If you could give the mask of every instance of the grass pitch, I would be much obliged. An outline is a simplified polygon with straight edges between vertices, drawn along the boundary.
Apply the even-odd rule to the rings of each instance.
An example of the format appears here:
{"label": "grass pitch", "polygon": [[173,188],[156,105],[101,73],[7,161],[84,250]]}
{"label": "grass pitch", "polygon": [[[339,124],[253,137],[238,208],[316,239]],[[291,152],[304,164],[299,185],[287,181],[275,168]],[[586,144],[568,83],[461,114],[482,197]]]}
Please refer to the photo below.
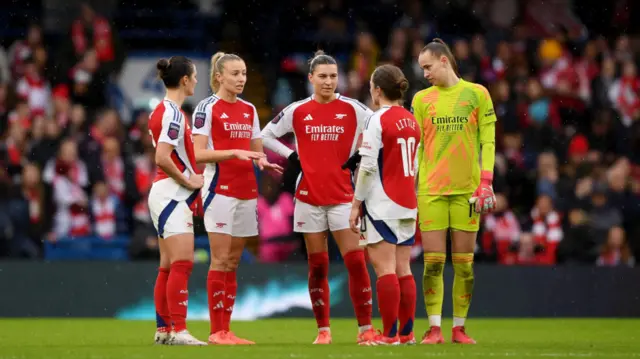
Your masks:
{"label": "grass pitch", "polygon": [[[420,358],[575,358],[640,358],[640,319],[470,319],[466,330],[479,342],[474,347],[448,344],[433,346],[398,346],[360,347],[354,344],[356,331],[354,320],[332,320],[333,345],[315,346],[310,344],[316,336],[314,319],[274,319],[251,322],[232,322],[232,328],[237,335],[256,341],[258,345],[230,347],[215,346],[201,347],[153,346],[154,323],[145,321],[123,321],[102,319],[0,319],[0,359],[45,358],[76,359],[130,359],[141,358],[168,359],[172,358],[243,359],[291,358],[300,359],[328,358],[333,359],[367,359],[379,357],[389,357],[401,359]],[[190,332],[205,342],[208,335],[208,322],[190,321]],[[417,320],[416,333],[419,337],[427,326],[426,320]],[[450,321],[442,323],[446,341],[450,339]],[[375,326],[380,327],[380,322],[376,320]]]}

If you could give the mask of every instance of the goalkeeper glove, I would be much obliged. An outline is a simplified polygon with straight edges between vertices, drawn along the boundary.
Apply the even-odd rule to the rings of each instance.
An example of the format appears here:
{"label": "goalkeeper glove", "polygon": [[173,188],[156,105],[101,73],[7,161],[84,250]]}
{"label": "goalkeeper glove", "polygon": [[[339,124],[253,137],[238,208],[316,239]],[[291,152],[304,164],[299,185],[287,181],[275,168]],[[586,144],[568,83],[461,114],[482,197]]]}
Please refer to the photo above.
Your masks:
{"label": "goalkeeper glove", "polygon": [[480,184],[469,200],[469,203],[473,205],[475,204],[475,213],[489,213],[495,210],[496,204],[496,198],[493,189],[492,185],[493,177],[493,173],[488,171],[482,171]]}
{"label": "goalkeeper glove", "polygon": [[361,160],[361,155],[359,154],[359,150],[356,150],[356,151],[341,167],[343,170],[348,168],[351,172],[355,172],[355,171]]}
{"label": "goalkeeper glove", "polygon": [[282,185],[283,190],[289,193],[295,193],[296,184],[298,177],[302,170],[300,161],[297,152],[292,152],[288,158],[288,164],[283,174]]}

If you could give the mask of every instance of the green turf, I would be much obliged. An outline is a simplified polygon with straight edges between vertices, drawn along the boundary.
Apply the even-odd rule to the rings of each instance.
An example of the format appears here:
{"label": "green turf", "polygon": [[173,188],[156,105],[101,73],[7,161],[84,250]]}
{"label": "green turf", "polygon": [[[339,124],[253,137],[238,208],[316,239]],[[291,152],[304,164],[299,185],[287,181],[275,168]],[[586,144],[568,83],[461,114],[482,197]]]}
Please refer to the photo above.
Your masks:
{"label": "green turf", "polygon": [[[13,319],[0,321],[0,358],[61,358],[128,359],[143,358],[166,359],[172,358],[243,359],[292,358],[369,359],[378,357],[417,358],[483,358],[500,357],[523,358],[549,357],[606,358],[640,358],[640,320],[576,319],[475,319],[470,321],[467,327],[468,331],[480,344],[473,346],[464,346],[449,344],[435,346],[359,347],[355,345],[354,320],[332,320],[333,346],[314,346],[309,344],[315,337],[314,321],[310,319],[266,320],[251,322],[233,322],[232,327],[237,334],[257,342],[255,346],[223,347],[219,346],[197,347],[172,347],[151,345],[155,326],[152,322],[85,319]],[[189,322],[190,330],[195,336],[205,340],[208,332],[208,322]],[[423,321],[417,321],[417,332],[423,332],[427,323]],[[444,322],[446,340],[450,338],[450,322]]]}

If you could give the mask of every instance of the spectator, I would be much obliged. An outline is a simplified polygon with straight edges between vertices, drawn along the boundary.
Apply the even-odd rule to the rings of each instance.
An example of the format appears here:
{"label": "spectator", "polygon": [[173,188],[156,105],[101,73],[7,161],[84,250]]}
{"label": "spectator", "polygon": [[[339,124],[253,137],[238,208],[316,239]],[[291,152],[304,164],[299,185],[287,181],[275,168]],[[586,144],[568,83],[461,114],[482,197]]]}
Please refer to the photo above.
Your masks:
{"label": "spectator", "polygon": [[44,172],[44,181],[52,187],[52,196],[56,208],[54,216],[53,239],[64,237],[76,237],[90,235],[91,229],[88,213],[88,197],[85,191],[89,184],[86,166],[83,161],[78,158],[76,144],[71,140],[65,140],[61,145],[58,156],[48,162]]}
{"label": "spectator", "polygon": [[91,212],[94,225],[94,234],[103,239],[108,240],[115,236],[116,232],[116,212],[118,208],[119,200],[117,196],[110,192],[109,186],[103,182],[98,182],[93,187],[93,197],[91,201]]}

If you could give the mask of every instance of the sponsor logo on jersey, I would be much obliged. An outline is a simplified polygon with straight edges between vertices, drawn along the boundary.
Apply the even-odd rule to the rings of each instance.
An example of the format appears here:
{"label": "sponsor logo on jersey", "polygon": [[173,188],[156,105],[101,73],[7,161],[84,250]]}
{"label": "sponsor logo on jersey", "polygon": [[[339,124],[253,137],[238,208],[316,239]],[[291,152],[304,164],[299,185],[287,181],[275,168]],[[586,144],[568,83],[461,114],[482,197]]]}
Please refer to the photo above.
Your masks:
{"label": "sponsor logo on jersey", "polygon": [[431,124],[437,126],[435,131],[440,132],[445,132],[449,133],[454,132],[460,132],[464,130],[464,126],[469,122],[469,118],[466,116],[441,116],[437,117],[435,116],[431,118]]}
{"label": "sponsor logo on jersey", "polygon": [[178,123],[177,123],[174,122],[170,123],[167,134],[168,136],[171,140],[175,140],[178,138],[180,130],[180,124]]}
{"label": "sponsor logo on jersey", "polygon": [[204,126],[205,122],[205,118],[206,116],[204,112],[197,112],[195,115],[194,120],[194,124],[195,128],[201,128]]}
{"label": "sponsor logo on jersey", "polygon": [[228,119],[229,117],[226,113],[222,113],[222,115],[220,117],[223,119]]}
{"label": "sponsor logo on jersey", "polygon": [[311,114],[308,114],[308,115],[304,117],[303,121],[309,121],[313,120],[313,116],[312,118]]}

